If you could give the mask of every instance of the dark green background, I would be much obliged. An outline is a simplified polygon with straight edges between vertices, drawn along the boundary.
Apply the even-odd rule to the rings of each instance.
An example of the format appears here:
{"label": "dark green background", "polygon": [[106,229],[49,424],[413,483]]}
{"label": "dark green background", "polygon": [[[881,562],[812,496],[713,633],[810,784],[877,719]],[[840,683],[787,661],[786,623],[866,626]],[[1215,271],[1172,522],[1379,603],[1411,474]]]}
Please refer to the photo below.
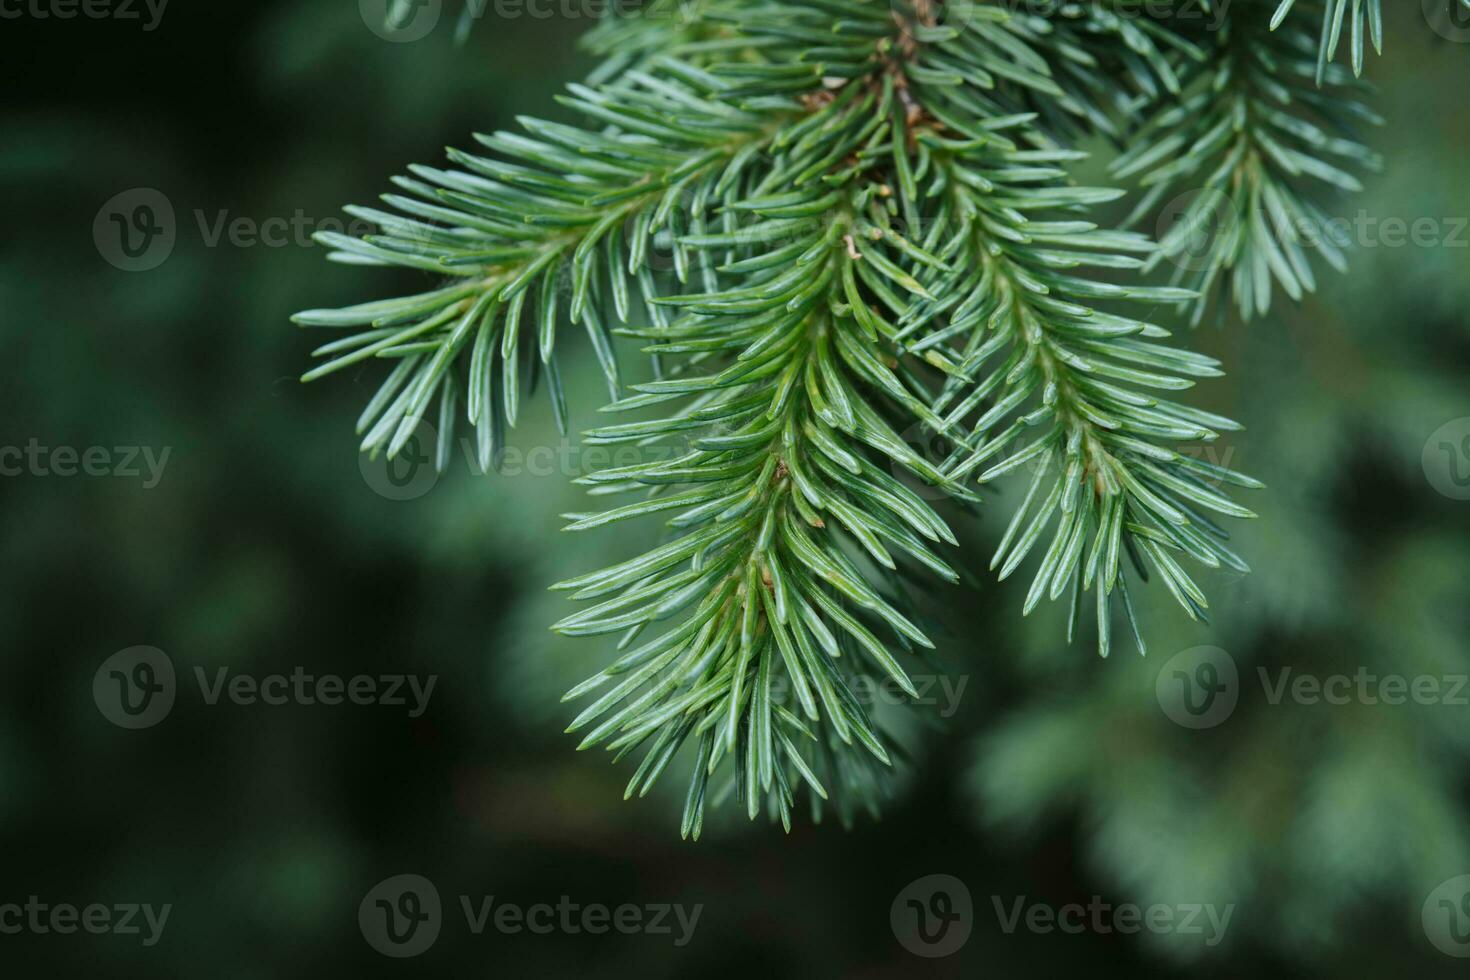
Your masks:
{"label": "dark green background", "polygon": [[[359,473],[350,426],[381,375],[375,366],[306,388],[296,381],[319,337],[291,327],[290,313],[416,289],[420,276],[328,266],[319,247],[208,247],[195,217],[335,219],[342,203],[371,203],[389,176],[527,112],[560,117],[551,95],[591,67],[574,46],[587,21],[525,18],[487,21],[455,49],[449,19],[423,41],[390,45],[366,27],[353,0],[235,3],[172,0],[155,32],[122,20],[0,19],[0,184],[7,232],[0,239],[0,445],[171,447],[160,485],[119,478],[0,478],[0,901],[173,903],[158,947],[120,936],[0,936],[4,976],[307,977],[338,968],[349,975],[667,976],[756,971],[765,976],[1247,975],[1460,975],[1465,965],[1433,950],[1418,923],[1423,899],[1438,882],[1470,871],[1470,708],[1269,705],[1254,669],[1447,675],[1469,671],[1470,504],[1436,494],[1420,466],[1424,443],[1443,422],[1470,415],[1470,248],[1363,248],[1304,305],[1183,338],[1224,359],[1229,377],[1201,386],[1196,403],[1246,421],[1229,461],[1270,484],[1248,500],[1262,518],[1239,536],[1255,575],[1205,577],[1217,620],[1205,628],[1152,601],[1153,651],[1098,661],[1087,643],[1065,648],[1058,608],[1019,618],[1026,577],[997,586],[984,569],[1004,522],[1002,504],[961,529],[981,590],[934,589],[943,655],[968,684],[958,714],[926,736],[881,823],[780,829],[722,816],[697,846],[678,841],[676,782],[645,801],[620,801],[629,768],[574,751],[559,694],[607,656],[601,643],[555,639],[544,627],[570,608],[547,584],[626,554],[647,530],[563,536],[557,514],[584,506],[565,477],[472,477],[461,458],[427,496],[404,503],[378,497]],[[1373,135],[1388,164],[1340,213],[1439,219],[1470,214],[1470,48],[1437,39],[1411,3],[1393,3],[1385,57],[1369,62],[1387,125]],[[187,687],[164,723],[135,733],[111,726],[92,703],[92,675],[109,654],[142,643],[165,649],[182,671],[437,674],[438,687],[422,719],[384,707],[207,706]],[[1098,894],[1113,902],[1237,902],[1221,948],[1121,935],[1003,934],[989,897],[1061,904]],[[694,941],[681,950],[661,936],[469,935],[453,906],[463,892],[512,902],[703,903]],[[357,928],[357,903],[377,880],[408,871],[432,878],[451,909],[441,940],[422,958],[398,963],[370,951]],[[1225,647],[1242,667],[1242,705],[1220,728],[1194,733],[1168,723],[1154,698],[1153,674],[1170,654],[1201,643]],[[930,872],[962,878],[976,902],[974,934],[958,955],[918,960],[893,938],[888,906],[907,883]],[[160,268],[130,275],[104,263],[92,238],[93,216],[112,195],[137,186],[163,191],[178,214],[178,245]],[[572,342],[569,384],[579,428],[589,423],[603,390],[585,350]],[[515,438],[521,446],[556,444],[544,398],[536,398]]]}

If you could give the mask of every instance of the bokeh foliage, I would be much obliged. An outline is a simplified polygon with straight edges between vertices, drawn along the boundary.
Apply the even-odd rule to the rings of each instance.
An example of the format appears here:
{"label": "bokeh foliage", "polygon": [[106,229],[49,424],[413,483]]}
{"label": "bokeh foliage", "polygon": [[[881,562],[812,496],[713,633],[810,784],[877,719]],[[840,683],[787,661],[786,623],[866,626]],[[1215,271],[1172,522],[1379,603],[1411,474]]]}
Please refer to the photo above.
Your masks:
{"label": "bokeh foliage", "polygon": [[[1391,969],[1449,976],[1457,965],[1429,948],[1417,924],[1422,897],[1440,880],[1466,872],[1465,709],[1272,706],[1248,687],[1232,719],[1207,733],[1174,727],[1154,702],[1153,674],[1170,652],[1206,642],[1229,650],[1250,682],[1256,667],[1442,674],[1466,671],[1467,506],[1434,493],[1419,467],[1424,440],[1444,421],[1465,415],[1470,249],[1358,248],[1348,276],[1325,275],[1299,309],[1277,297],[1268,316],[1192,336],[1228,373],[1201,404],[1247,425],[1215,447],[1268,485],[1250,501],[1262,517],[1234,539],[1254,573],[1211,579],[1213,623],[1203,628],[1158,602],[1147,612],[1161,632],[1146,660],[1059,643],[1064,610],[1043,607],[1018,626],[1026,582],[936,587],[926,599],[953,673],[970,678],[956,716],[915,734],[916,772],[878,822],[778,836],[734,818],[711,823],[699,848],[678,847],[661,817],[676,800],[620,801],[625,774],[569,750],[560,692],[602,665],[597,645],[549,634],[565,603],[542,588],[572,568],[610,564],[642,543],[637,534],[561,535],[558,515],[586,505],[562,474],[476,478],[462,458],[428,496],[407,504],[377,497],[359,476],[349,426],[377,378],[303,390],[294,380],[312,342],[281,326],[295,309],[360,298],[355,276],[323,274],[319,248],[206,248],[192,213],[326,218],[381,191],[383,175],[526,111],[557,117],[552,93],[589,67],[573,49],[580,22],[507,20],[453,48],[450,26],[414,44],[389,45],[365,28],[353,4],[325,2],[172,8],[151,35],[111,22],[5,22],[14,82],[0,167],[15,230],[0,247],[0,326],[10,354],[4,443],[173,446],[168,472],[154,491],[124,480],[4,479],[2,622],[11,626],[0,725],[0,814],[8,847],[5,895],[176,903],[166,940],[151,951],[108,937],[2,937],[0,963],[16,974],[310,976],[335,966],[374,976],[394,968],[363,945],[354,920],[359,896],[384,875],[415,870],[446,891],[519,898],[705,902],[701,931],[686,950],[641,937],[444,937],[424,969],[678,975],[733,966],[824,975],[911,975],[917,964],[887,932],[888,902],[907,881],[937,870],[961,876],[977,899],[977,934],[946,968],[1011,973],[1101,968],[1133,976],[1168,975],[1180,954],[1222,976],[1269,969],[1376,978]],[[1467,211],[1465,51],[1433,34],[1410,3],[1387,10],[1385,53],[1365,63],[1385,125],[1373,135],[1386,163],[1344,213],[1445,218]],[[91,675],[104,656],[137,642],[162,646],[180,663],[250,670],[421,671],[441,676],[433,709],[420,721],[365,712],[183,706],[159,729],[129,734],[104,723],[90,700]],[[1239,901],[1226,947],[1202,952],[1123,936],[1004,936],[993,924],[988,895],[1083,901],[1096,892],[1117,900]],[[166,264],[145,276],[119,273],[98,258],[89,234],[99,204],[135,185],[163,189],[180,215],[180,243]],[[590,427],[606,386],[585,350],[565,367],[574,430]],[[963,545],[990,555],[1004,524],[954,515]],[[518,423],[527,443],[560,446],[550,411],[539,401]]]}

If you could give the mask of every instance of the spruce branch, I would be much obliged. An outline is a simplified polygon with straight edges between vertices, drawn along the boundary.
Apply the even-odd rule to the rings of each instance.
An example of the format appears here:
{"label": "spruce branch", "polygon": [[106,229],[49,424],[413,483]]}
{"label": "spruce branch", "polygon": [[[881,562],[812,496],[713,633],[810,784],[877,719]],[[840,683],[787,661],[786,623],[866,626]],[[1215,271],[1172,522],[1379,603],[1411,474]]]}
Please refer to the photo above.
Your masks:
{"label": "spruce branch", "polygon": [[[1234,428],[1230,421],[1157,396],[1219,373],[1214,360],[1154,343],[1169,335],[1158,325],[1103,310],[1104,300],[1174,305],[1194,292],[1134,281],[1155,246],[1138,234],[1103,230],[1091,214],[1119,192],[1073,185],[1065,167],[1085,155],[1066,145],[1077,132],[1121,133],[1115,119],[1137,101],[1168,97],[1202,49],[1163,26],[1135,29],[1100,0],[1061,24],[988,5],[872,0],[706,0],[682,27],[605,25],[608,64],[563,100],[589,127],[522,119],[523,132],[478,137],[494,156],[450,152],[457,169],[414,168],[382,209],[355,210],[382,230],[362,241],[331,236],[338,260],[443,272],[451,281],[430,293],[297,317],[304,325],[361,328],[318,352],[332,358],[308,378],[380,356],[400,361],[362,419],[365,448],[396,451],[436,395],[447,430],[460,405],[481,431],[481,455],[491,457],[515,417],[522,377],[541,368],[554,383],[554,341],[562,321],[585,326],[609,376],[612,412],[647,415],[587,432],[588,443],[639,446],[652,458],[582,476],[592,495],[626,500],[601,512],[566,515],[575,531],[656,515],[664,533],[646,552],[560,584],[586,606],[554,627],[567,635],[620,637],[616,659],[566,696],[590,701],[568,728],[619,756],[643,752],[626,794],[646,794],[681,753],[692,761],[682,832],[698,837],[707,807],[732,790],[752,818],[763,809],[789,827],[801,783],[817,817],[829,798],[842,818],[875,806],[898,742],[886,720],[859,702],[856,679],[874,671],[911,694],[910,662],[933,647],[908,596],[910,582],[961,577],[942,551],[957,539],[910,480],[975,505],[971,483],[1035,468],[996,560],[1004,579],[1050,534],[1024,610],[1071,590],[1074,633],[1084,592],[1095,587],[1100,652],[1109,652],[1115,605],[1139,629],[1122,564],[1127,553],[1139,580],[1157,576],[1191,616],[1202,617],[1207,601],[1180,559],[1246,570],[1211,515],[1251,516],[1215,488],[1256,482],[1173,448]],[[642,341],[654,374],[624,397],[610,349],[612,335]],[[927,428],[955,448],[938,466],[911,448],[899,433]],[[1101,65],[1122,80],[1098,86],[1081,69]],[[670,269],[650,262],[656,249],[668,251]]]}
{"label": "spruce branch", "polygon": [[1026,148],[1029,117],[975,118],[966,112],[967,92],[932,79],[912,84],[912,96],[950,136],[919,116],[907,131],[929,180],[904,190],[917,211],[927,215],[924,240],[945,266],[915,264],[914,274],[928,299],[911,304],[897,323],[910,348],[954,367],[934,405],[947,431],[964,424],[968,429],[945,466],[948,477],[988,482],[1027,467],[1035,474],[991,564],[1005,579],[1051,533],[1023,608],[1028,614],[1042,598],[1071,593],[1070,637],[1075,631],[1084,592],[1095,584],[1099,651],[1108,654],[1114,591],[1142,649],[1143,641],[1119,561],[1126,552],[1142,580],[1156,575],[1191,617],[1202,617],[1208,602],[1175,556],[1245,572],[1248,566],[1224,543],[1229,536],[1207,515],[1254,516],[1210,486],[1225,481],[1252,488],[1256,481],[1180,453],[1168,444],[1215,439],[1235,423],[1152,394],[1188,388],[1192,378],[1218,376],[1216,361],[1152,342],[1169,334],[1152,323],[1101,311],[1099,299],[1171,304],[1194,294],[1177,288],[1113,283],[1075,273],[1076,269],[1137,270],[1156,247],[1140,235],[1102,230],[1075,215],[1121,195],[1116,190],[1072,186],[1061,165],[1081,156],[1077,151]]}
{"label": "spruce branch", "polygon": [[[887,472],[897,462],[942,483],[944,479],[902,443],[873,401],[869,375],[881,379],[882,391],[903,391],[899,382],[865,347],[872,340],[840,305],[840,283],[850,262],[838,220],[806,241],[790,271],[772,269],[755,286],[680,300],[690,312],[656,334],[654,349],[673,355],[697,347],[740,351],[719,371],[636,386],[647,396],[692,398],[688,409],[648,423],[611,426],[588,434],[596,442],[677,438],[690,448],[670,460],[601,471],[583,481],[614,492],[656,488],[662,493],[598,515],[573,515],[576,530],[672,509],[673,539],[642,556],[561,584],[581,598],[604,601],[557,624],[563,633],[592,634],[637,631],[662,618],[684,615],[675,627],[630,651],[569,695],[602,694],[568,729],[575,732],[596,722],[581,747],[604,743],[621,753],[651,738],[653,744],[627,792],[645,793],[684,739],[700,738],[683,830],[698,837],[709,778],[727,757],[734,763],[736,790],[753,817],[766,796],[788,826],[797,776],[809,784],[815,807],[831,788],[868,803],[875,792],[871,764],[835,763],[830,755],[854,744],[887,766],[886,738],[851,693],[851,678],[866,666],[892,678],[910,695],[915,690],[889,645],[933,645],[861,567],[864,563],[896,570],[896,553],[953,580],[957,576],[929,547],[955,538],[921,499]],[[636,396],[613,409],[643,406],[650,398]]]}
{"label": "spruce branch", "polygon": [[[666,58],[657,74],[634,71],[616,88],[572,85],[563,104],[618,131],[608,132],[522,117],[523,132],[475,136],[495,157],[448,151],[460,169],[410,167],[412,176],[394,178],[398,192],[382,198],[395,211],[349,206],[350,215],[377,225],[381,232],[361,239],[325,232],[316,239],[334,249],[330,259],[360,265],[396,265],[454,277],[451,284],[428,292],[340,309],[305,311],[292,319],[307,327],[362,328],[313,352],[330,360],[303,376],[307,382],[373,358],[399,361],[357,422],[363,451],[396,455],[437,396],[441,405],[439,439],[452,440],[457,404],[476,431],[482,468],[493,466],[518,415],[522,382],[544,372],[559,426],[565,433],[567,412],[555,355],[558,328],[568,322],[584,326],[615,398],[620,377],[604,313],[606,299],[617,317],[626,318],[635,287],[645,300],[657,294],[653,264],[660,238],[703,227],[697,198],[712,191],[722,168],[759,150],[776,112],[740,110],[702,97],[683,83],[692,77],[715,91],[725,84],[694,67]],[[692,272],[687,248],[674,243],[671,259],[676,278],[686,281]]]}
{"label": "spruce branch", "polygon": [[[734,789],[753,818],[764,800],[788,828],[798,782],[807,782],[815,814],[831,793],[845,821],[856,804],[874,807],[890,739],[852,693],[856,675],[873,669],[912,695],[915,689],[893,649],[933,647],[906,612],[893,573],[921,568],[952,581],[959,577],[930,545],[956,540],[934,510],[890,472],[896,467],[964,494],[901,439],[893,424],[942,423],[884,359],[896,354],[893,327],[869,309],[861,284],[879,276],[901,290],[918,290],[918,282],[879,252],[867,219],[889,191],[873,178],[892,157],[888,145],[899,104],[892,75],[873,86],[851,81],[835,93],[811,92],[812,115],[777,132],[769,161],[749,159],[729,183],[722,211],[737,227],[683,239],[690,248],[730,253],[718,272],[735,281],[716,291],[663,298],[658,303],[682,311],[668,326],[624,331],[653,342],[646,351],[682,362],[664,379],[634,386],[639,394],[608,407],[619,412],[687,400],[685,409],[655,419],[595,429],[586,437],[596,443],[676,441],[688,449],[671,459],[602,471],[580,481],[607,492],[657,491],[653,496],[595,515],[573,515],[576,530],[670,510],[672,539],[642,556],[564,583],[578,598],[603,600],[556,626],[573,634],[639,632],[652,622],[680,616],[673,628],[623,655],[568,696],[605,692],[572,723],[572,732],[594,725],[582,747],[604,743],[619,754],[652,742],[627,791],[645,793],[686,739],[697,745],[682,832],[699,836],[711,778],[729,761]],[[728,66],[722,72],[748,77],[748,88],[785,87],[788,73]]]}
{"label": "spruce branch", "polygon": [[[1122,140],[1139,112],[1181,92],[1180,76],[1191,64],[1205,61],[1208,53],[1198,40],[1199,17],[1213,16],[1208,0],[1196,4],[1178,3],[1182,11],[1153,8],[1148,16],[1137,16],[1137,7],[1113,0],[1094,0],[1033,5],[1002,0],[994,8],[985,6],[958,4],[946,4],[946,24],[962,20],[990,26],[967,42],[973,53],[976,45],[1022,58],[1031,79],[1002,75],[1001,81],[1017,83],[1013,92],[1021,97],[1011,109],[1036,112],[1035,127],[1065,146],[1083,135],[1099,134],[1116,143]],[[1006,17],[984,12],[1011,11]]]}
{"label": "spruce branch", "polygon": [[[622,749],[655,738],[628,792],[644,792],[682,741],[701,734],[683,831],[699,832],[709,776],[731,755],[734,785],[753,818],[763,795],[788,826],[795,774],[810,770],[780,737],[800,706],[813,737],[837,753],[853,734],[881,762],[882,737],[842,704],[843,676],[832,676],[834,699],[802,696],[801,674],[822,678],[821,635],[841,637],[825,653],[879,666],[908,689],[891,644],[928,646],[928,640],[870,583],[857,562],[896,570],[893,550],[948,579],[956,576],[920,537],[953,539],[917,496],[884,474],[895,464],[951,491],[1032,425],[1042,436],[981,475],[985,481],[1034,460],[1041,461],[1031,495],[1053,469],[1050,496],[1018,542],[1008,534],[1006,574],[1024,557],[1056,512],[1060,517],[1026,610],[1046,591],[1098,589],[1100,651],[1107,654],[1113,588],[1138,629],[1118,562],[1126,547],[1143,577],[1154,571],[1194,617],[1207,603],[1173,553],[1245,570],[1205,511],[1252,516],[1206,485],[1212,477],[1255,483],[1157,445],[1164,439],[1211,439],[1231,422],[1137,393],[1136,388],[1184,388],[1176,374],[1217,375],[1212,361],[1133,340],[1165,331],[1092,309],[1098,296],[1170,303],[1192,294],[1168,287],[1112,286],[1059,272],[1081,264],[1133,269],[1141,262],[1112,252],[1153,250],[1141,236],[1101,232],[1088,222],[1031,220],[1025,211],[1083,208],[1117,195],[1068,185],[1058,164],[1079,156],[1070,150],[1024,150],[1006,131],[1037,143],[1032,114],[999,115],[961,84],[994,68],[1000,53],[984,36],[910,20],[899,37],[876,35],[877,18],[823,51],[822,77],[849,80],[802,95],[822,110],[775,138],[770,170],[751,169],[749,197],[725,202],[723,214],[750,213],[763,220],[736,232],[686,239],[694,247],[725,248],[777,241],[718,270],[750,277],[719,291],[660,300],[688,312],[671,326],[633,333],[657,341],[648,352],[715,362],[707,373],[636,386],[643,394],[613,408],[647,408],[667,398],[697,396],[686,414],[592,432],[590,438],[639,440],[695,434],[692,449],[674,459],[612,470],[583,479],[597,486],[668,491],[600,515],[575,515],[574,529],[672,509],[676,537],[643,556],[563,584],[589,600],[624,593],[558,625],[565,631],[619,633],[694,607],[678,626],[620,658],[573,693],[576,697],[615,685],[575,721],[573,730],[598,723],[584,742]],[[907,450],[883,419],[895,411],[966,446],[944,473]],[[762,97],[816,80],[779,57],[773,65],[716,66],[714,73],[749,77],[742,97]],[[809,41],[792,11],[824,16],[815,3],[756,10],[741,30]],[[873,354],[874,345],[892,359],[927,364],[948,379],[933,408]],[[783,677],[795,681],[789,720],[764,702],[766,686]],[[973,375],[1007,345],[1012,356],[982,381]],[[885,643],[842,605],[851,602],[892,638]]]}
{"label": "spruce branch", "polygon": [[1110,163],[1117,178],[1136,177],[1145,191],[1126,224],[1136,223],[1164,202],[1170,223],[1146,271],[1168,262],[1176,267],[1172,279],[1200,293],[1192,318],[1199,323],[1216,290],[1229,290],[1243,319],[1268,312],[1274,283],[1295,300],[1316,288],[1309,252],[1343,272],[1347,243],[1335,229],[1328,194],[1363,190],[1355,171],[1378,169],[1380,158],[1357,138],[1357,124],[1382,121],[1356,97],[1366,89],[1340,66],[1327,65],[1325,90],[1314,86],[1313,41],[1302,23],[1289,23],[1271,33],[1252,14],[1231,12],[1215,41],[1211,61],[1193,78],[1183,102],[1165,107],[1144,124],[1127,149]]}

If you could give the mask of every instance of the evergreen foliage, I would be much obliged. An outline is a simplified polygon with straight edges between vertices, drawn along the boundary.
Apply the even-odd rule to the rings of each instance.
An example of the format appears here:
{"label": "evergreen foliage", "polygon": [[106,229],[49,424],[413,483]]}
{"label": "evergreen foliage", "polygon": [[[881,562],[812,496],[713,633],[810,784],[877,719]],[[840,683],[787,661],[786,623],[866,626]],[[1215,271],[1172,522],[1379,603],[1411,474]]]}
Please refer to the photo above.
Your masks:
{"label": "evergreen foliage", "polygon": [[[620,756],[642,751],[627,794],[645,794],[684,749],[691,768],[682,832],[698,836],[707,804],[733,791],[752,818],[764,808],[788,826],[798,794],[847,818],[855,807],[874,808],[892,757],[889,734],[852,693],[855,678],[876,673],[912,692],[909,673],[932,646],[909,597],[910,584],[959,580],[966,564],[935,495],[1008,528],[990,565],[1002,580],[1026,566],[1031,577],[1022,612],[1066,596],[1069,637],[1089,631],[1106,657],[1122,629],[1144,650],[1136,590],[1152,581],[1197,620],[1209,606],[1196,569],[1246,570],[1223,519],[1253,516],[1222,488],[1259,488],[1256,480],[1182,450],[1239,427],[1177,399],[1198,379],[1220,375],[1216,361],[1171,343],[1164,322],[1227,283],[1243,316],[1266,312],[1274,283],[1294,299],[1315,285],[1307,248],[1338,267],[1340,250],[1324,238],[1304,248],[1295,230],[1326,219],[1321,192],[1359,188],[1352,172],[1375,164],[1348,124],[1371,119],[1346,68],[1330,63],[1346,22],[1354,71],[1361,70],[1363,31],[1379,44],[1378,2],[1241,2],[1218,10],[1213,32],[1181,2],[1170,16],[1138,18],[1103,0],[1025,11],[990,3],[884,0],[657,0],[637,15],[602,24],[587,39],[605,63],[560,99],[581,124],[522,118],[519,131],[476,136],[476,152],[450,151],[449,167],[412,166],[378,207],[348,209],[380,230],[362,239],[321,235],[340,263],[415,268],[444,278],[424,293],[296,316],[301,325],[349,330],[321,347],[309,380],[376,358],[393,364],[357,423],[363,451],[397,454],[433,412],[444,462],[461,419],[474,429],[482,465],[493,468],[532,388],[543,384],[565,429],[557,343],[579,327],[604,369],[614,421],[584,434],[587,443],[639,446],[649,459],[583,476],[592,494],[628,502],[569,517],[574,531],[657,514],[664,531],[649,551],[558,586],[590,604],[555,626],[566,635],[619,635],[615,660],[567,695],[590,700],[568,729]],[[1077,185],[1068,172],[1092,135],[1119,145],[1112,173],[1144,186],[1133,220],[1145,220],[1173,191],[1201,192],[1161,242],[1111,224],[1109,204],[1125,190]],[[625,384],[614,346],[619,336],[641,344],[649,379]],[[1020,494],[981,498],[980,489],[1008,475],[1023,475]],[[1181,267],[1172,285],[1147,274],[1164,262]],[[912,445],[934,439],[944,450],[932,459]]]}
{"label": "evergreen foliage", "polygon": [[[1193,318],[1200,319],[1216,286],[1228,289],[1242,318],[1268,312],[1273,283],[1295,300],[1316,287],[1309,250],[1340,272],[1346,269],[1345,242],[1334,240],[1331,209],[1321,201],[1325,194],[1363,189],[1354,171],[1377,169],[1380,159],[1357,138],[1356,126],[1380,121],[1357,96],[1365,88],[1338,65],[1313,64],[1314,41],[1305,26],[1288,23],[1270,33],[1257,19],[1227,20],[1213,37],[1209,57],[1191,66],[1186,94],[1176,102],[1161,104],[1110,165],[1118,178],[1134,178],[1146,192],[1140,196],[1134,219],[1153,213],[1160,203],[1176,194],[1177,217],[1162,236],[1150,266],[1166,261],[1176,266],[1174,278],[1200,293]],[[1331,89],[1318,89],[1324,78]]]}

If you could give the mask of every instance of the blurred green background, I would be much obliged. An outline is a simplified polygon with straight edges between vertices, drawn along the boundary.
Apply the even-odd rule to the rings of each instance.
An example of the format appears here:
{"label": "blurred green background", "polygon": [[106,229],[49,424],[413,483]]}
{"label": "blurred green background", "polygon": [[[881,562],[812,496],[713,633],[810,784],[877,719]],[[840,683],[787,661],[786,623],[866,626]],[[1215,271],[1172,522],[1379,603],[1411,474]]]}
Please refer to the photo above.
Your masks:
{"label": "blurred green background", "polygon": [[[563,536],[557,515],[586,505],[563,473],[475,476],[460,457],[430,491],[406,502],[382,497],[355,457],[352,422],[381,377],[377,365],[309,387],[296,381],[320,337],[289,325],[291,312],[398,294],[423,285],[417,274],[330,266],[310,243],[210,243],[219,221],[281,219],[314,230],[387,189],[387,177],[526,113],[562,117],[552,95],[591,67],[574,45],[587,20],[493,18],[456,49],[450,19],[415,43],[388,43],[369,29],[353,0],[205,4],[174,0],[152,31],[139,19],[0,19],[0,61],[7,75],[0,158],[7,231],[0,241],[0,446],[143,447],[170,453],[160,479],[22,474],[0,478],[0,619],[9,642],[0,673],[0,902],[172,904],[161,942],[120,935],[0,935],[4,976],[308,977],[336,967],[356,975],[673,976],[755,970],[774,976],[1179,975],[1461,976],[1466,966],[1433,946],[1420,912],[1439,883],[1470,872],[1470,707],[1272,702],[1257,673],[1455,678],[1470,672],[1470,503],[1437,492],[1423,462],[1426,444],[1443,424],[1470,416],[1470,233],[1454,245],[1357,248],[1348,277],[1323,272],[1319,294],[1249,325],[1205,326],[1188,341],[1224,360],[1229,377],[1200,387],[1196,403],[1247,424],[1215,458],[1267,481],[1248,501],[1262,516],[1238,536],[1254,575],[1210,577],[1214,624],[1197,627],[1151,595],[1149,657],[1064,646],[1060,607],[1018,618],[1027,577],[997,585],[984,569],[1005,522],[996,507],[960,532],[982,589],[937,588],[929,598],[952,675],[966,684],[953,716],[924,730],[881,822],[780,829],[721,814],[696,846],[677,839],[678,777],[644,801],[621,801],[631,767],[574,751],[559,694],[605,660],[605,644],[555,638],[545,627],[569,609],[548,584],[623,556],[647,529]],[[1340,214],[1438,220],[1447,235],[1470,211],[1470,50],[1436,36],[1413,3],[1390,5],[1385,56],[1371,60],[1387,166]],[[191,681],[195,666],[210,672],[437,675],[437,689],[420,718],[394,707],[206,704]],[[704,905],[694,936],[470,934],[458,912],[459,894],[509,901]],[[1197,935],[1004,931],[992,904],[1083,902],[1234,905],[1224,942],[1206,948]],[[379,880],[405,872],[430,877],[447,905],[445,930],[429,953],[401,962],[374,953],[357,927],[358,902]],[[92,697],[94,673],[112,653],[143,643],[166,651],[180,671],[179,701],[162,724],[132,732],[108,723]],[[960,878],[974,901],[973,933],[959,953],[932,961],[913,956],[890,929],[890,904],[911,881],[932,873]],[[1162,711],[1154,680],[1171,655],[1205,644],[1225,650],[1239,670],[1237,708],[1214,728],[1185,729]],[[161,191],[176,213],[177,243],[157,269],[130,274],[104,261],[93,228],[104,202],[135,187]],[[577,427],[588,424],[604,391],[588,352],[573,343],[567,378]],[[517,446],[560,446],[542,396],[517,428]]]}

